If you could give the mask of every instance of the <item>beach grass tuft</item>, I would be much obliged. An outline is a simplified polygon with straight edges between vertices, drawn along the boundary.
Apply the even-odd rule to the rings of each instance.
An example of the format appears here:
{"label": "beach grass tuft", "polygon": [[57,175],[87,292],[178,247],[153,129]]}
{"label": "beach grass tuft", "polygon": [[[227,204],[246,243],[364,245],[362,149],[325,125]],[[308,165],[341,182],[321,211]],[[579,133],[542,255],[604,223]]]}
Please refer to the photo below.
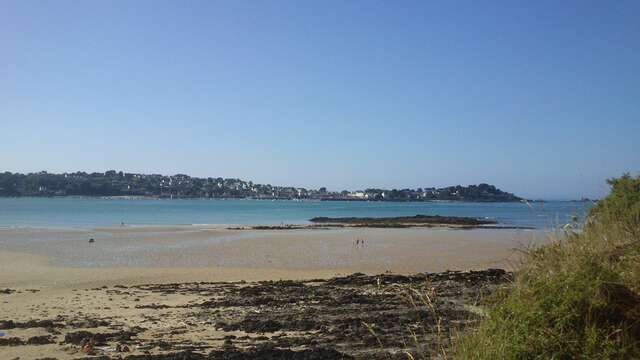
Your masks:
{"label": "beach grass tuft", "polygon": [[610,195],[601,201],[591,210],[583,229],[577,231],[570,226],[565,228],[565,235],[557,237],[548,245],[528,250],[511,286],[495,294],[486,319],[477,327],[455,341],[451,356],[459,359],[640,359],[640,177],[625,176],[609,180],[612,190]]}

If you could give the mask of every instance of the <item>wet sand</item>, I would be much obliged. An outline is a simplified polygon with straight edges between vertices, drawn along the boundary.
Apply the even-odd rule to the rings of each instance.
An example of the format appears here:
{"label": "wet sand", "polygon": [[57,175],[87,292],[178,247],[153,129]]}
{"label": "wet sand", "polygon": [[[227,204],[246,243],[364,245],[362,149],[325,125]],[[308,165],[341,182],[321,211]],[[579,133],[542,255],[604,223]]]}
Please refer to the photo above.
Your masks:
{"label": "wet sand", "polygon": [[[175,283],[176,288],[200,287],[195,282],[223,282],[292,279],[323,279],[359,272],[370,274],[394,273],[399,274],[494,268],[511,268],[518,260],[518,252],[513,250],[545,242],[547,238],[544,233],[518,230],[456,230],[413,228],[403,229],[371,229],[365,228],[329,230],[315,229],[283,231],[245,231],[229,230],[224,226],[173,226],[169,227],[120,227],[84,230],[72,229],[0,229],[0,289],[10,289],[0,294],[1,320],[26,321],[58,318],[65,326],[63,331],[36,326],[20,329],[0,329],[7,338],[11,336],[25,340],[37,336],[52,336],[53,343],[44,345],[0,346],[0,358],[34,359],[47,356],[63,359],[80,357],[78,344],[67,343],[60,345],[67,333],[81,329],[96,332],[129,329],[139,326],[150,329],[145,336],[185,341],[209,338],[207,351],[224,343],[224,335],[245,336],[246,332],[216,330],[215,326],[199,326],[193,332],[187,323],[200,319],[191,311],[175,310],[160,322],[157,309],[135,307],[140,304],[185,307],[211,298],[212,294],[232,285],[222,285],[205,293],[193,290],[167,292],[146,290],[134,287],[146,284]],[[239,322],[247,309],[240,311],[233,307],[229,310]],[[187,330],[178,335],[167,335],[170,329],[187,326]],[[87,319],[99,319],[109,326],[93,323],[76,325]],[[164,350],[160,347],[153,348],[152,353],[180,349],[174,346]],[[123,287],[131,288],[124,294],[114,291]],[[349,287],[350,291],[370,293],[366,290]],[[339,295],[343,290],[330,288]],[[145,348],[141,346],[137,351],[142,354]],[[266,311],[259,307],[250,311]]]}
{"label": "wet sand", "polygon": [[[260,231],[230,230],[225,226],[172,226],[168,227],[122,227],[91,229],[0,229],[0,251],[35,255],[46,259],[46,263],[57,268],[195,268],[273,269],[304,271],[390,272],[406,273],[443,271],[449,269],[475,269],[491,267],[508,267],[514,255],[513,249],[546,241],[545,233],[523,230],[485,229],[463,230],[415,228],[397,229],[358,228],[334,229],[309,229],[278,231]],[[7,280],[0,273],[0,283]],[[95,243],[89,243],[90,238],[95,239]]]}

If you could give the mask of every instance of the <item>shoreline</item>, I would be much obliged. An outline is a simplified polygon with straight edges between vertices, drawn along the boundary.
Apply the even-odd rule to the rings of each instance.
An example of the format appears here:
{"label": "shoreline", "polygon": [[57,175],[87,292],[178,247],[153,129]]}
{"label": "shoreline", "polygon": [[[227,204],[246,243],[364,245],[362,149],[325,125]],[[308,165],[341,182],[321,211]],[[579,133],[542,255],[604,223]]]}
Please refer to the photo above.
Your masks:
{"label": "shoreline", "polygon": [[287,197],[185,197],[187,196],[178,197],[146,195],[117,195],[113,196],[105,195],[45,195],[40,196],[34,195],[25,195],[23,196],[0,196],[0,198],[17,199],[23,198],[42,199],[63,199],[67,198],[84,199],[123,200],[249,200],[272,201],[292,201],[337,202],[341,201],[350,202],[394,202],[398,203],[417,202],[415,203],[430,202],[493,203],[505,203],[534,202],[562,201],[583,202],[592,201],[590,200],[543,200],[539,199],[535,200],[522,199],[512,200],[496,200],[462,199],[426,199],[422,200],[416,199],[403,200],[397,199],[388,200],[378,199],[356,198],[309,198]]}
{"label": "shoreline", "polygon": [[400,223],[396,226],[378,226],[372,223],[313,222],[309,220],[299,222],[292,222],[284,223],[280,222],[266,223],[184,223],[163,224],[157,223],[125,223],[124,225],[114,224],[109,225],[93,224],[59,225],[52,224],[44,225],[0,225],[0,231],[25,230],[49,230],[110,231],[116,229],[169,229],[173,228],[194,229],[215,229],[238,230],[308,230],[330,228],[338,229],[343,228],[420,228],[447,229],[454,230],[459,229],[528,230],[540,232],[546,232],[556,230],[552,228],[542,228],[526,225],[512,225],[495,222],[485,224],[473,225],[438,223]]}

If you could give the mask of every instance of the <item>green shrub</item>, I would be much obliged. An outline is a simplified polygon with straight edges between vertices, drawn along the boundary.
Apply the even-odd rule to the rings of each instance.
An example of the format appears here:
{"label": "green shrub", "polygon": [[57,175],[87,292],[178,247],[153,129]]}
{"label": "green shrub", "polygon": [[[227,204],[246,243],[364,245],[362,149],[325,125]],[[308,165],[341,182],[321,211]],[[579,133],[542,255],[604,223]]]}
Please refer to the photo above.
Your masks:
{"label": "green shrub", "polygon": [[619,226],[635,235],[640,235],[640,176],[635,178],[627,174],[619,178],[607,180],[612,189],[609,196],[599,202],[590,212],[591,221],[606,224],[609,226]]}
{"label": "green shrub", "polygon": [[589,223],[583,232],[571,233],[549,244],[530,251],[516,275],[513,286],[498,295],[487,319],[477,328],[458,341],[454,350],[455,357],[463,359],[640,359],[640,235],[638,217],[640,206],[640,178],[624,177],[608,181],[612,186],[612,194],[594,207],[589,216]]}

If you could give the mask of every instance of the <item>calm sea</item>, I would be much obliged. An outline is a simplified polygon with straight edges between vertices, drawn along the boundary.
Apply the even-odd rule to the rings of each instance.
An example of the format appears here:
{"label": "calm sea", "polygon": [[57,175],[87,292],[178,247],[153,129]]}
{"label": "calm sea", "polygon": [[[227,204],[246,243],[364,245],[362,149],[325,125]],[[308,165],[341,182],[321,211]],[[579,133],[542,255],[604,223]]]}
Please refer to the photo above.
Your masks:
{"label": "calm sea", "polygon": [[128,225],[224,224],[255,224],[306,223],[310,218],[318,216],[341,217],[374,217],[420,215],[464,216],[493,219],[504,225],[531,226],[542,229],[560,226],[570,222],[573,216],[582,218],[592,204],[585,202],[552,201],[528,205],[521,203],[422,202],[345,202],[242,200],[170,200],[78,198],[0,198],[0,227],[87,227],[120,225],[122,221]]}

